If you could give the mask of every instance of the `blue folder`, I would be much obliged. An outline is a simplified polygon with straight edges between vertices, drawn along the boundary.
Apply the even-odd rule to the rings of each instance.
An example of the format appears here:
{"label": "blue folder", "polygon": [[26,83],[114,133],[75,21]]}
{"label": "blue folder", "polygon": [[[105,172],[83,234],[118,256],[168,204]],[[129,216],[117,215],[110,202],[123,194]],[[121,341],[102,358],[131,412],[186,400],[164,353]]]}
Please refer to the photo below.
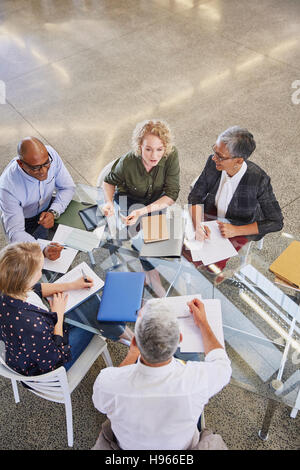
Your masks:
{"label": "blue folder", "polygon": [[141,307],[145,276],[144,272],[108,272],[106,275],[105,283],[97,317],[98,321],[128,322],[136,322],[138,311]]}

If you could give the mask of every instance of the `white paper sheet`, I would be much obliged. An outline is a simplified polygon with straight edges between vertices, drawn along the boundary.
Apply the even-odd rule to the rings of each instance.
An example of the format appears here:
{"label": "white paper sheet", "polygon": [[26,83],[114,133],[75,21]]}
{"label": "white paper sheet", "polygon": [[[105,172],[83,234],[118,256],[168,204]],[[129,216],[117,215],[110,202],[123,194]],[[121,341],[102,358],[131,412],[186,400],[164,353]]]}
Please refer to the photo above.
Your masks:
{"label": "white paper sheet", "polygon": [[81,277],[82,277],[82,268],[84,273],[88,277],[93,279],[94,283],[93,287],[81,289],[77,290],[67,291],[68,295],[68,300],[66,308],[66,312],[70,310],[74,307],[81,303],[96,292],[103,287],[104,283],[102,279],[84,262],[82,262],[55,282],[58,283],[71,282]]}
{"label": "white paper sheet", "polygon": [[[204,348],[201,331],[195,324],[192,316],[180,319],[181,330],[183,338],[182,342],[180,344],[180,352],[204,352]],[[203,304],[204,303],[207,319],[210,326],[216,337],[222,346],[224,347],[224,335],[223,331],[222,320],[221,303],[219,299],[202,299]]]}
{"label": "white paper sheet", "polygon": [[187,302],[189,302],[196,298],[200,300],[202,299],[202,298],[201,294],[192,294],[190,295],[180,296],[160,298],[151,300],[152,302],[155,301],[161,303],[159,304],[165,303],[165,304],[176,317],[179,318],[191,317],[191,314],[187,305]]}
{"label": "white paper sheet", "polygon": [[[44,262],[43,269],[49,270],[54,272],[65,273],[67,272],[75,257],[78,251],[72,248],[65,248],[61,251],[60,258],[54,261],[44,258]],[[37,240],[42,248],[43,249],[50,243],[49,240],[39,239]]]}
{"label": "white paper sheet", "polygon": [[96,233],[83,230],[71,227],[61,224],[60,223],[53,238],[53,241],[61,243],[73,248],[79,250],[86,252],[92,251],[92,249],[99,246],[99,238]]}
{"label": "white paper sheet", "polygon": [[199,242],[195,240],[190,240],[185,243],[187,248],[190,249],[193,261],[202,261],[204,265],[208,265],[237,255],[238,253],[230,241],[222,236],[218,226],[217,221],[210,221],[208,222],[204,222],[204,225],[207,225],[211,231],[210,238],[209,240],[204,240],[203,242]]}

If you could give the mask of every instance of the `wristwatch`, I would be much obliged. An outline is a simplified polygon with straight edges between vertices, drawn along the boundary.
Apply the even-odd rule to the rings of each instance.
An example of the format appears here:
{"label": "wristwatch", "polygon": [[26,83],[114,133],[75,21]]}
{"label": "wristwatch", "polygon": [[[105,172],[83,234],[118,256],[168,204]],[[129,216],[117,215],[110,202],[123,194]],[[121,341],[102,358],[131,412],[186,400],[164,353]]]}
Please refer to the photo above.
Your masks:
{"label": "wristwatch", "polygon": [[56,211],[52,209],[49,209],[48,212],[52,213],[54,217],[54,220],[57,220],[59,218],[60,214]]}

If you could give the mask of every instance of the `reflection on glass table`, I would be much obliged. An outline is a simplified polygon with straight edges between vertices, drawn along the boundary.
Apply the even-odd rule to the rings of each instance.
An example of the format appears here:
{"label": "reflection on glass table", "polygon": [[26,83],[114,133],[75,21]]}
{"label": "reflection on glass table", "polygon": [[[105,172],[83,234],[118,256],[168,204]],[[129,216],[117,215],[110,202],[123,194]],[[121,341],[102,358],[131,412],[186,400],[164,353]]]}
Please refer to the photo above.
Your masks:
{"label": "reflection on glass table", "polygon": [[[261,438],[266,439],[271,418],[277,402],[282,402],[292,408],[291,416],[295,417],[300,406],[300,315],[299,310],[300,296],[298,292],[274,283],[274,276],[269,270],[269,266],[294,238],[286,233],[271,234],[271,254],[267,242],[262,246],[252,242],[243,247],[236,257],[230,258],[222,272],[217,265],[204,266],[200,263],[193,263],[186,253],[180,258],[140,258],[136,243],[128,235],[121,225],[122,236],[119,236],[118,222],[105,219],[99,215],[99,226],[106,225],[99,247],[94,250],[90,261],[95,272],[104,280],[107,271],[145,271],[146,277],[143,302],[151,298],[175,296],[201,293],[203,299],[221,299],[222,315],[226,350],[231,360],[233,372],[232,383],[269,399],[269,403],[260,434]],[[83,314],[80,318],[74,318],[71,311],[66,317],[66,321],[97,332],[97,319],[86,321]],[[88,253],[79,253],[71,267],[82,261],[89,262]],[[97,204],[101,202],[101,193],[97,193]],[[101,290],[97,300],[101,301]]]}

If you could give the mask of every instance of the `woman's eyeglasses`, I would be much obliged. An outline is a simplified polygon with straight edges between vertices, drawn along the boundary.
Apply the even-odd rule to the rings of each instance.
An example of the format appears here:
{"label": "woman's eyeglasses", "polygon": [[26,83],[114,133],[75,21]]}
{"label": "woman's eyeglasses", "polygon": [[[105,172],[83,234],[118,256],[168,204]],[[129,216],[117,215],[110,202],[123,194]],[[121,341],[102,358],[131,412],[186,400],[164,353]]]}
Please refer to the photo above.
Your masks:
{"label": "woman's eyeglasses", "polygon": [[219,154],[215,149],[215,144],[212,148],[213,152],[214,152],[214,156],[219,160],[217,161],[223,161],[232,159],[237,158],[241,158],[237,156],[228,157],[224,157]]}

